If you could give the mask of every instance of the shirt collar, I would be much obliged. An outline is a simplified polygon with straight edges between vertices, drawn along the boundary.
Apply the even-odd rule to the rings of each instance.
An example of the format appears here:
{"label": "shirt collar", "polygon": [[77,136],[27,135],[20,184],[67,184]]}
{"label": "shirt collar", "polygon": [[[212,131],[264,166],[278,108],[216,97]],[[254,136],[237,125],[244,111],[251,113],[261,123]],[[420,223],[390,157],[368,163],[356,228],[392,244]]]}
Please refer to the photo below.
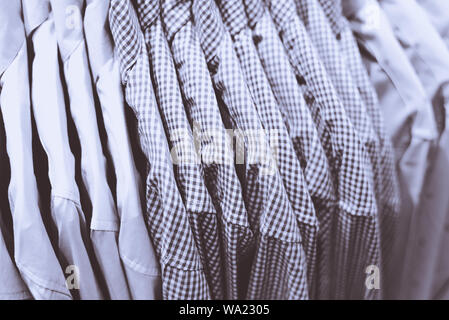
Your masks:
{"label": "shirt collar", "polygon": [[91,68],[95,79],[98,77],[101,69],[107,61],[113,57],[113,45],[111,37],[108,19],[108,15],[110,3],[110,0],[87,0],[84,18],[85,35],[90,61]]}
{"label": "shirt collar", "polygon": [[50,4],[49,0],[22,0],[23,11],[25,26],[26,31],[27,35],[31,34],[36,28],[46,20],[47,20],[50,14]]}
{"label": "shirt collar", "polygon": [[21,9],[20,0],[0,0],[1,7],[0,14],[0,46],[3,50],[0,50],[0,77],[14,59],[21,47],[25,38],[23,22],[21,16]]}
{"label": "shirt collar", "polygon": [[212,62],[217,55],[217,52],[224,36],[223,24],[217,8],[214,2],[210,0],[193,0],[192,11],[197,33],[206,59],[208,63]]}
{"label": "shirt collar", "polygon": [[51,8],[54,18],[56,35],[58,42],[58,47],[63,61],[68,60],[73,52],[84,39],[83,28],[83,17],[85,0],[50,0]]}
{"label": "shirt collar", "polygon": [[265,6],[263,2],[263,0],[243,0],[247,17],[248,19],[248,24],[250,28],[254,28],[258,22],[262,18],[263,14],[265,11]]}
{"label": "shirt collar", "polygon": [[295,3],[291,0],[265,0],[265,4],[266,4],[271,14],[273,21],[278,28],[281,28],[294,19],[297,14]]}
{"label": "shirt collar", "polygon": [[318,0],[318,1],[322,8],[328,20],[334,34],[339,35],[343,31],[344,27],[344,19],[342,13],[342,7],[341,0]]}
{"label": "shirt collar", "polygon": [[161,13],[163,25],[167,36],[168,41],[170,42],[176,34],[186,23],[192,19],[191,6],[191,0],[161,0]]}
{"label": "shirt collar", "polygon": [[126,85],[128,77],[128,72],[132,67],[136,61],[141,51],[143,43],[143,37],[135,10],[129,0],[110,0],[109,18],[111,30],[114,39],[115,47],[117,53],[120,61],[120,66],[122,77],[122,82]]}
{"label": "shirt collar", "polygon": [[231,36],[234,37],[240,33],[248,25],[248,21],[246,15],[244,6],[242,0],[218,0],[217,2],[220,9],[221,15],[224,23]]}
{"label": "shirt collar", "polygon": [[159,0],[133,0],[133,3],[136,9],[139,19],[142,30],[146,30],[159,16],[160,12],[160,7]]}

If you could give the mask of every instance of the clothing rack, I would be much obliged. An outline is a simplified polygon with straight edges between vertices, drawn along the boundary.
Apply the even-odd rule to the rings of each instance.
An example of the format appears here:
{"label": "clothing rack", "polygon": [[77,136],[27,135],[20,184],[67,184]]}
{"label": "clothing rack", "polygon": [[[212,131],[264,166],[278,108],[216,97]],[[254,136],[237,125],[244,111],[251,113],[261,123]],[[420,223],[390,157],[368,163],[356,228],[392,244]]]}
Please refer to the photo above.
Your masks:
{"label": "clothing rack", "polygon": [[449,263],[449,202],[446,193],[449,188],[449,138],[446,126],[449,102],[449,2],[442,0],[163,0],[0,0],[0,210],[0,299],[131,300],[179,300],[432,299],[448,299]]}

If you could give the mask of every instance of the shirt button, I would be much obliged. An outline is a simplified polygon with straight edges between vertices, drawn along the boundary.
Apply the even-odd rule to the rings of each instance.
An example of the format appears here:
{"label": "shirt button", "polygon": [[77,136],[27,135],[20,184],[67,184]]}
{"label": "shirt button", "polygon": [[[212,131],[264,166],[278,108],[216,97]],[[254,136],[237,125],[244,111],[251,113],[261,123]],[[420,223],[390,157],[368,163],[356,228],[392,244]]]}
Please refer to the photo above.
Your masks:
{"label": "shirt button", "polygon": [[280,30],[278,33],[280,38],[283,39],[284,35],[284,30]]}
{"label": "shirt button", "polygon": [[310,106],[314,104],[315,100],[314,96],[313,95],[309,93],[310,94],[306,94],[305,97],[304,97],[307,104],[308,105]]}
{"label": "shirt button", "polygon": [[208,64],[209,70],[212,75],[215,75],[217,72],[219,64],[214,60],[212,61]]}
{"label": "shirt button", "polygon": [[341,39],[341,33],[339,33],[336,35],[336,39],[340,41]]}
{"label": "shirt button", "polygon": [[299,84],[301,85],[305,85],[307,84],[305,78],[301,75],[297,75],[297,77],[296,77]]}
{"label": "shirt button", "polygon": [[262,41],[262,36],[258,35],[254,35],[253,38],[253,42],[254,42],[256,46]]}

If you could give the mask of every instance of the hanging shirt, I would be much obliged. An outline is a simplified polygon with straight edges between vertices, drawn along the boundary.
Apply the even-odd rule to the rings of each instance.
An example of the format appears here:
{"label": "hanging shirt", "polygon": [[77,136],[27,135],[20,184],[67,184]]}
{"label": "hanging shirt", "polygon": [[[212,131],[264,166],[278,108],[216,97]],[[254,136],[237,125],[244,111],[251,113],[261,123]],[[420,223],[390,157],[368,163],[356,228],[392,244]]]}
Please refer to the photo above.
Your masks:
{"label": "hanging shirt", "polygon": [[[335,270],[335,298],[363,297],[365,289],[365,268],[370,265],[379,265],[379,240],[377,220],[377,208],[372,185],[372,180],[367,168],[368,164],[363,156],[361,142],[348,118],[321,62],[315,49],[311,43],[304,26],[297,15],[294,1],[266,1],[276,27],[289,56],[290,61],[294,68],[298,81],[305,86],[305,93],[307,98],[324,147],[336,179],[339,205],[339,213],[334,226],[337,231],[334,243],[334,256],[337,260],[333,263]],[[371,289],[367,294],[374,294],[377,292]],[[357,239],[357,243],[353,241],[348,239]]]}
{"label": "hanging shirt", "polygon": [[243,72],[240,66],[229,35],[225,30],[214,2],[207,1],[193,1],[192,9],[197,33],[210,71],[212,80],[218,97],[222,102],[221,106],[225,121],[232,124],[233,128],[243,133],[243,137],[238,137],[246,150],[246,182],[245,199],[250,220],[256,222],[255,228],[258,237],[246,299],[304,299],[309,297],[305,276],[307,272],[299,227],[292,207],[289,201],[280,177],[267,141],[267,132],[263,130],[257,111],[243,76]]}
{"label": "hanging shirt", "polygon": [[[427,16],[425,12],[418,4],[415,0],[410,1],[398,0],[378,0],[393,29],[394,33],[410,60],[428,95],[432,99],[442,84],[446,83],[449,79],[449,50]],[[420,23],[415,22],[419,19]]]}
{"label": "hanging shirt", "polygon": [[91,221],[91,238],[94,250],[106,283],[108,292],[111,299],[129,299],[129,293],[125,275],[120,259],[117,241],[117,235],[119,228],[119,220],[113,198],[106,177],[106,163],[100,139],[93,93],[92,80],[89,68],[85,42],[83,35],[82,12],[84,0],[49,0],[55,17],[55,29],[68,91],[70,112],[74,122],[81,146],[81,164],[82,178],[92,206]]}
{"label": "hanging shirt", "polygon": [[366,106],[366,109],[372,122],[373,127],[380,140],[381,146],[386,142],[382,139],[386,139],[382,134],[383,121],[378,104],[377,94],[369,81],[369,78],[362,61],[357,44],[350,28],[350,26],[343,14],[341,0],[318,0],[324,12],[335,37],[337,38],[346,66],[349,70],[362,99]]}
{"label": "hanging shirt", "polygon": [[[391,251],[392,239],[394,232],[394,225],[399,209],[399,191],[396,184],[395,173],[392,161],[388,161],[388,155],[381,157],[384,153],[377,134],[374,129],[374,125],[367,107],[361,96],[345,59],[341,52],[339,44],[333,32],[338,27],[331,28],[328,23],[323,10],[316,0],[296,1],[299,12],[311,38],[317,48],[342,102],[346,112],[363,142],[372,165],[374,185],[377,198],[379,211],[382,252],[383,259]],[[337,36],[341,39],[341,31]],[[386,156],[387,161],[383,161]]]}
{"label": "hanging shirt", "polygon": [[377,137],[374,132],[373,126],[368,116],[365,106],[355,85],[349,70],[340,52],[338,44],[327,21],[323,11],[316,0],[306,0],[304,1],[295,1],[299,15],[307,30],[309,36],[318,52],[320,57],[344,107],[346,113],[353,124],[356,131],[368,153],[374,170],[374,177],[379,176],[378,167],[378,144]]}
{"label": "hanging shirt", "polygon": [[141,146],[147,158],[149,167],[146,183],[147,220],[150,231],[161,266],[162,276],[162,290],[164,299],[210,299],[211,296],[204,271],[189,223],[189,219],[176,185],[166,138],[158,110],[150,74],[149,57],[136,13],[129,0],[111,0],[109,15],[110,25],[120,63],[122,83],[125,87],[125,96],[128,104],[134,112],[137,118]]}
{"label": "hanging shirt", "polygon": [[[376,191],[379,201],[379,209],[381,221],[380,228],[382,249],[381,247],[383,265],[386,265],[391,257],[392,244],[394,243],[395,227],[400,207],[400,192],[394,160],[394,153],[390,139],[387,135],[376,92],[370,81],[368,74],[363,64],[361,56],[348,22],[343,15],[341,0],[318,0],[322,7],[335,37],[338,41],[339,47],[346,67],[349,71],[353,80],[353,85],[355,85],[366,107],[367,114],[379,141],[378,160],[378,169],[375,175],[376,187]],[[371,152],[371,159],[374,160],[374,156]]]}
{"label": "hanging shirt", "polygon": [[[0,275],[0,283],[2,283],[0,290],[0,300],[27,300],[32,299],[32,296],[20,275],[20,273],[15,264],[13,248],[14,242],[10,211],[7,195],[7,188],[10,180],[9,159],[6,150],[6,143],[2,118],[0,133],[0,168],[1,166],[0,175],[1,192],[0,201],[0,268],[3,272]],[[7,30],[1,29],[0,33]],[[3,22],[9,22],[7,20]]]}
{"label": "hanging shirt", "polygon": [[[51,214],[57,236],[53,240],[57,249],[57,254],[63,270],[69,270],[75,265],[74,275],[80,278],[75,280],[71,292],[73,297],[79,299],[102,299],[103,295],[97,282],[89,254],[90,242],[84,214],[81,208],[80,197],[75,178],[75,160],[70,148],[67,124],[66,108],[58,61],[58,50],[53,17],[52,13],[48,12],[48,15],[42,23],[35,28],[26,30],[33,44],[34,53],[31,70],[31,98],[34,117],[39,137],[48,159],[48,174],[51,186],[50,206]],[[25,19],[33,20],[34,8],[25,4],[24,9]],[[48,8],[49,1],[40,1],[42,8]]]}
{"label": "hanging shirt", "polygon": [[244,3],[249,25],[252,29],[252,33],[255,45],[268,80],[278,103],[298,158],[302,165],[307,187],[314,204],[319,224],[317,243],[317,250],[316,273],[315,279],[316,285],[309,288],[309,291],[314,292],[313,297],[326,298],[330,288],[331,249],[332,243],[331,232],[332,220],[335,213],[336,196],[333,184],[330,168],[310,111],[307,106],[287,55],[270,16],[261,0],[245,0]]}
{"label": "hanging shirt", "polygon": [[164,26],[172,51],[186,105],[186,109],[193,122],[194,132],[201,155],[206,177],[210,192],[220,212],[222,227],[221,237],[226,261],[225,269],[226,279],[226,298],[234,299],[240,294],[245,294],[245,289],[248,278],[247,270],[250,266],[251,255],[246,252],[253,239],[253,234],[249,226],[255,224],[247,214],[243,197],[243,191],[234,168],[234,153],[222,120],[204,55],[199,42],[196,37],[191,19],[190,2],[181,3],[166,1],[162,7],[162,14]]}
{"label": "hanging shirt", "polygon": [[0,267],[2,271],[0,274],[0,282],[2,285],[0,288],[0,300],[24,300],[31,299],[32,297],[24,282],[21,277],[19,272],[8,250],[7,239],[5,236],[6,228],[3,223],[3,217],[4,213],[0,211]]}
{"label": "hanging shirt", "polygon": [[[316,0],[306,0],[304,1],[296,1],[297,8],[310,37],[314,44],[318,52],[332,82],[340,98],[346,112],[363,144],[369,161],[365,162],[370,165],[367,172],[372,175],[377,202],[379,210],[381,245],[381,255],[385,253],[383,249],[387,249],[391,243],[390,239],[391,233],[385,240],[383,231],[392,229],[389,224],[393,223],[397,214],[397,204],[390,200],[390,194],[386,194],[386,198],[384,198],[383,173],[380,156],[381,152],[379,140],[375,132],[365,104],[362,99],[344,59],[343,55],[341,54],[339,45],[329,25],[322,9]],[[396,204],[395,208],[391,206]]]}
{"label": "hanging shirt", "polygon": [[432,165],[432,148],[438,137],[437,127],[431,104],[412,66],[397,40],[389,23],[376,1],[367,0],[365,1],[351,1],[353,6],[347,1],[344,6],[345,14],[349,19],[352,29],[360,45],[365,53],[365,61],[371,80],[377,91],[388,134],[392,139],[395,150],[402,196],[402,203],[397,225],[394,254],[385,276],[389,285],[387,297],[396,297],[400,289],[401,278],[397,274],[403,274],[404,260],[404,250],[408,245],[407,239],[409,230],[410,220],[417,208],[428,167]]}
{"label": "hanging shirt", "polygon": [[185,111],[174,64],[162,27],[160,15],[160,5],[158,1],[136,0],[137,11],[143,33],[150,57],[151,72],[156,96],[162,121],[167,134],[172,157],[174,163],[175,177],[188,214],[191,227],[205,271],[211,294],[212,299],[224,299],[223,260],[221,254],[218,219],[211,197],[208,192],[204,179],[204,173],[200,164],[191,128]]}
{"label": "hanging shirt", "polygon": [[[437,153],[443,153],[435,158],[439,163],[434,163],[431,168],[432,175],[424,184],[421,196],[419,209],[412,219],[410,232],[407,244],[406,268],[404,277],[412,281],[404,281],[402,291],[407,294],[407,298],[414,298],[429,299],[433,297],[432,289],[438,291],[440,287],[432,288],[432,279],[439,260],[438,246],[444,233],[444,223],[449,210],[448,204],[444,195],[439,196],[438,192],[447,193],[434,187],[446,182],[438,182],[438,178],[444,181],[449,180],[449,174],[446,169],[441,169],[448,166],[448,161],[444,156],[448,153],[449,146],[439,143]],[[449,50],[428,18],[424,10],[415,1],[387,0],[381,0],[380,4],[393,27],[393,31],[408,57],[425,89],[428,96],[432,101],[435,114],[440,130],[449,130],[444,128],[444,115],[447,111],[444,107],[444,99],[437,96],[444,91],[444,87],[449,88]],[[443,283],[449,279],[449,273],[438,282]],[[424,203],[432,203],[432,212]],[[434,203],[439,200],[440,206]],[[429,220],[434,222],[429,226]],[[432,191],[431,196],[427,192]],[[432,180],[434,185],[429,184]],[[442,171],[434,172],[438,169]]]}
{"label": "hanging shirt", "polygon": [[242,0],[235,1],[218,1],[224,23],[233,40],[233,46],[238,58],[250,93],[252,97],[262,125],[270,137],[270,146],[277,162],[277,166],[285,188],[287,195],[297,217],[303,241],[303,246],[305,250],[307,263],[308,281],[310,286],[315,279],[316,240],[318,225],[313,204],[310,197],[303,174],[303,170],[294,150],[293,144],[290,138],[269,82],[266,76],[254,45],[250,30],[247,25],[248,21]]}
{"label": "hanging shirt", "polygon": [[438,31],[442,37],[448,47],[449,47],[449,18],[447,14],[449,11],[449,2],[444,0],[417,0],[418,4],[424,9],[429,17],[431,22]]}
{"label": "hanging shirt", "polygon": [[[395,148],[397,162],[403,157],[405,150],[410,144],[412,136],[426,140],[437,139],[437,128],[431,107],[421,84],[399,43],[394,36],[391,26],[377,3],[371,0],[352,0],[353,6],[347,1],[345,14],[349,19],[353,32],[364,51],[364,62],[367,66],[370,78],[377,91],[385,121],[387,131],[393,142]],[[417,203],[422,183],[417,183],[422,177],[409,187],[414,187],[413,202]],[[414,121],[419,110],[421,110],[419,118]],[[416,179],[423,174],[416,174],[412,176]],[[413,135],[409,134],[415,126]]]}
{"label": "hanging shirt", "polygon": [[[449,165],[448,150],[449,143],[448,136],[449,132],[446,128],[438,142],[438,149],[435,153],[433,163],[429,170],[423,186],[423,191],[419,205],[412,218],[406,244],[402,249],[406,251],[404,274],[404,278],[398,296],[404,299],[447,299],[449,290],[448,286],[449,280],[447,251],[449,228],[449,200],[445,191],[449,189],[449,180],[447,170]],[[448,97],[446,92],[446,115],[445,124],[449,119],[447,105]]]}
{"label": "hanging shirt", "polygon": [[[11,50],[1,50],[0,91],[0,104],[5,126],[7,150],[10,161],[11,175],[8,194],[13,222],[14,244],[14,260],[21,275],[30,292],[35,299],[72,299],[69,291],[66,286],[64,275],[49,238],[41,216],[39,205],[39,197],[33,169],[31,118],[30,111],[30,96],[27,48],[23,22],[21,16],[21,6],[19,1],[2,0],[0,14],[2,25],[0,29],[0,46]],[[37,15],[43,11],[36,10]]]}
{"label": "hanging shirt", "polygon": [[220,213],[220,218],[222,226],[221,235],[223,254],[225,256],[226,298],[235,299],[238,295],[238,284],[244,288],[247,281],[246,266],[251,257],[246,251],[248,245],[253,238],[253,234],[249,226],[254,224],[248,218],[243,197],[243,191],[234,166],[234,153],[221,117],[216,97],[204,56],[199,42],[196,37],[191,19],[190,2],[181,3],[172,1],[165,1],[162,7],[162,13],[164,28],[171,47],[187,111],[193,123],[195,137],[201,156],[202,163],[210,193]]}
{"label": "hanging shirt", "polygon": [[120,227],[118,235],[118,241],[120,257],[123,264],[131,298],[135,300],[149,300],[161,298],[161,283],[159,265],[145,222],[141,200],[140,178],[135,165],[125,115],[125,108],[123,92],[121,85],[119,63],[113,52],[113,43],[110,32],[108,19],[109,1],[99,0],[87,0],[84,18],[84,26],[86,41],[90,63],[96,89],[100,103],[108,140],[108,145],[114,167],[116,178],[116,193],[117,211],[120,218]]}
{"label": "hanging shirt", "polygon": [[[12,224],[7,192],[10,175],[8,154],[6,152],[6,142],[3,122],[2,118],[0,132],[0,168],[1,193],[0,204],[0,268],[3,272],[0,275],[0,282],[2,286],[0,289],[0,300],[28,300],[34,299],[22,278],[14,260],[14,237],[12,228]],[[0,34],[4,36],[3,32],[7,32],[7,29],[0,28]],[[10,23],[14,21],[4,20],[5,23]],[[1,58],[7,58],[6,55]],[[23,24],[22,29],[23,32]]]}

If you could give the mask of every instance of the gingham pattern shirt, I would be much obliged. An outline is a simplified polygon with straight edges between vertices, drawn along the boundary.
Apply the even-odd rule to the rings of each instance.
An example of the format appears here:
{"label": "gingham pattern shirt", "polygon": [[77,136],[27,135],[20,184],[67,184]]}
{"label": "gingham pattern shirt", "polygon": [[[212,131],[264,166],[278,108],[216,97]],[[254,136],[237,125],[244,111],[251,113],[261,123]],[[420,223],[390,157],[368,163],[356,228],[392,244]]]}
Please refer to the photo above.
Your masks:
{"label": "gingham pattern shirt", "polygon": [[267,78],[252,39],[251,32],[247,25],[247,19],[243,2],[236,0],[229,0],[225,1],[218,1],[224,23],[233,40],[233,46],[235,50],[247,84],[263,126],[276,141],[272,141],[271,146],[288,197],[297,217],[303,241],[303,245],[306,255],[309,285],[314,279],[316,252],[316,238],[318,227],[318,222],[315,214],[315,210],[309,194],[303,174],[303,170],[294,150],[293,144],[290,138],[269,82]]}
{"label": "gingham pattern shirt", "polygon": [[[307,270],[303,249],[301,243],[301,235],[297,221],[276,167],[272,168],[273,160],[267,141],[260,141],[253,143],[246,137],[244,148],[249,153],[246,169],[246,184],[244,190],[246,204],[254,228],[257,232],[257,242],[246,299],[303,299],[308,298],[308,292],[306,276]],[[224,30],[218,11],[214,3],[208,0],[195,0],[192,7],[196,30],[200,40],[218,97],[222,100],[224,119],[240,130],[263,130],[260,120],[243,77],[236,54],[233,49],[230,37]],[[251,152],[263,156],[264,162],[251,164]]]}
{"label": "gingham pattern shirt", "polygon": [[340,38],[342,33],[345,28],[345,22],[341,19],[342,13],[342,4],[341,0],[317,0],[326,16],[333,33],[334,33],[337,38]]}
{"label": "gingham pattern shirt", "polygon": [[195,146],[192,131],[185,110],[171,53],[162,28],[159,1],[149,0],[134,0],[134,2],[150,56],[151,73],[162,122],[165,128],[172,154],[176,162],[174,167],[176,180],[187,211],[189,215],[191,226],[206,274],[211,293],[212,299],[224,299],[223,263],[221,253],[218,219],[211,197],[204,181],[204,175]]}
{"label": "gingham pattern shirt", "polygon": [[400,208],[400,197],[396,171],[394,163],[394,155],[391,142],[386,132],[376,92],[370,81],[368,74],[363,64],[361,56],[355,39],[353,35],[348,22],[342,13],[341,0],[318,0],[321,5],[333,31],[335,36],[338,40],[341,52],[345,60],[346,66],[351,73],[361,97],[365,103],[367,112],[379,141],[379,148],[378,152],[379,158],[379,180],[376,184],[377,188],[376,191],[378,198],[380,221],[382,263],[385,265],[390,258],[393,243],[394,243],[395,224]]}
{"label": "gingham pattern shirt", "polygon": [[[330,289],[331,245],[332,244],[331,233],[332,218],[335,213],[336,197],[329,165],[311,114],[307,106],[284,48],[269,14],[264,8],[262,1],[258,0],[244,0],[245,7],[250,25],[253,29],[253,36],[259,56],[276,99],[280,107],[298,158],[301,162],[308,189],[314,203],[319,224],[319,229],[317,243],[317,257],[315,283],[311,289],[313,298],[325,298]],[[261,15],[259,8],[263,9]]]}
{"label": "gingham pattern shirt", "polygon": [[366,107],[362,100],[348,68],[342,55],[337,41],[332,31],[321,7],[316,0],[305,0],[303,1],[295,0],[299,14],[317,51],[336,90],[342,103],[347,115],[354,126],[359,137],[363,143],[370,156],[374,171],[374,177],[378,176],[377,166],[378,158],[378,140],[366,110]]}
{"label": "gingham pattern shirt", "polygon": [[247,248],[254,240],[245,206],[241,185],[235,170],[233,152],[226,137],[226,130],[224,126],[204,56],[199,43],[195,36],[194,30],[191,19],[190,2],[180,3],[173,1],[164,1],[162,5],[162,13],[164,26],[171,46],[187,110],[193,123],[195,130],[201,141],[200,145],[204,169],[209,189],[220,212],[222,230],[221,234],[224,259],[225,259],[226,298],[235,299],[239,297],[238,286],[240,276],[242,272],[242,259],[247,255]]}
{"label": "gingham pattern shirt", "polygon": [[137,119],[141,146],[149,162],[149,167],[146,182],[146,192],[147,218],[151,235],[161,263],[164,299],[207,299],[211,297],[205,274],[189,223],[189,219],[178,190],[172,169],[167,141],[157,108],[150,75],[149,58],[136,13],[129,0],[111,0],[109,16],[111,29],[119,59],[121,63],[122,81],[125,88],[126,101],[133,110]]}
{"label": "gingham pattern shirt", "polygon": [[[384,206],[381,198],[381,194],[383,189],[380,144],[378,137],[374,130],[372,122],[367,111],[367,107],[362,99],[341,51],[335,35],[332,30],[320,5],[316,0],[306,0],[302,1],[296,1],[297,8],[300,16],[305,25],[309,35],[315,46],[326,69],[343,104],[345,110],[364,146],[370,161],[365,163],[370,164],[369,171],[373,178],[375,192],[377,200],[378,208],[382,210]],[[379,215],[384,213],[380,210]]]}
{"label": "gingham pattern shirt", "polygon": [[307,99],[319,131],[322,142],[335,175],[339,201],[339,211],[334,228],[335,232],[334,249],[335,286],[334,293],[335,298],[347,297],[353,287],[362,292],[364,287],[365,268],[369,265],[379,265],[378,231],[377,218],[377,208],[371,179],[363,153],[361,142],[347,116],[331,82],[308,36],[305,28],[296,14],[296,9],[293,0],[268,0],[266,2],[294,69],[299,82],[305,85]]}

